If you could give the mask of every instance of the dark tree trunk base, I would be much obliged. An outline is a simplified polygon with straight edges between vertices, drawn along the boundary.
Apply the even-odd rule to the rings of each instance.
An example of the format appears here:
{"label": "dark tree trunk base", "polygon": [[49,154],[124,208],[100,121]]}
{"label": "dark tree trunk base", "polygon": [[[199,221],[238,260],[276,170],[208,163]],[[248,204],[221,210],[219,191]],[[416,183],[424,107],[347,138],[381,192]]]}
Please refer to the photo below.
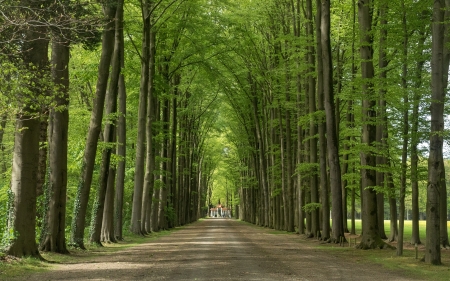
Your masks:
{"label": "dark tree trunk base", "polygon": [[385,242],[380,238],[374,238],[376,239],[370,238],[363,239],[365,238],[363,237],[362,241],[356,247],[356,249],[368,250],[371,249],[391,249],[393,250],[397,248]]}

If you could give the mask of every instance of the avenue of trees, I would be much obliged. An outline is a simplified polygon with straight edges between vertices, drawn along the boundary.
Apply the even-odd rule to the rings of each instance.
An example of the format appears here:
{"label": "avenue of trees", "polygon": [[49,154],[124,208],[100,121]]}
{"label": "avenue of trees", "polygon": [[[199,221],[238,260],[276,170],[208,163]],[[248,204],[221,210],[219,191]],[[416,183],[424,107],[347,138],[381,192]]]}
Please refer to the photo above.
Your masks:
{"label": "avenue of trees", "polygon": [[[450,55],[450,0],[389,1],[385,0],[110,0],[101,2],[61,0],[4,0],[0,5],[0,245],[9,255],[40,257],[40,251],[68,253],[71,246],[85,249],[85,243],[115,243],[129,233],[142,235],[187,224],[207,215],[209,208],[219,203],[231,208],[237,218],[265,227],[294,232],[332,243],[339,243],[346,232],[356,233],[356,214],[361,214],[362,234],[359,249],[388,248],[391,241],[397,241],[397,254],[402,255],[403,243],[426,244],[425,263],[441,264],[440,249],[450,246],[447,233],[448,199],[446,186],[445,131],[446,97]],[[413,224],[411,241],[404,240],[404,221],[410,216]],[[419,219],[427,221],[425,242],[419,235]],[[390,219],[389,238],[384,227],[384,219]]]}

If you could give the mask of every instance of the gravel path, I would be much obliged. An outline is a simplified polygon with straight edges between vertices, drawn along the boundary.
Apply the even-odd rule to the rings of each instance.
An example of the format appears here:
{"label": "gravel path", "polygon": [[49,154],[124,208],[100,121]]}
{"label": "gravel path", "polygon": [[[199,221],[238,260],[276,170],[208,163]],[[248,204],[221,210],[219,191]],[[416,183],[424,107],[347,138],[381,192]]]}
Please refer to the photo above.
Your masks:
{"label": "gravel path", "polygon": [[100,255],[93,261],[56,265],[49,271],[17,280],[43,281],[48,280],[199,280],[207,281],[216,280],[377,280],[414,280],[398,271],[387,270],[378,265],[359,263],[357,259],[340,259],[330,251],[321,250],[306,241],[301,243],[302,239],[297,235],[276,234],[272,231],[229,219],[214,218],[202,220],[173,233],[138,246],[110,254]]}

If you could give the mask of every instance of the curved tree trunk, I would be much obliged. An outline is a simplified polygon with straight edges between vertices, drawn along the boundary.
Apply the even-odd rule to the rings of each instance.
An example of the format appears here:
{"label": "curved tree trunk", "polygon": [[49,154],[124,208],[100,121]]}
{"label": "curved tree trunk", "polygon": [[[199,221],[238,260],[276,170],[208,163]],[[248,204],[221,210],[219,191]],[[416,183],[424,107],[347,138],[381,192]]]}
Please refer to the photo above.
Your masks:
{"label": "curved tree trunk", "polygon": [[84,233],[86,220],[86,216],[92,180],[98,141],[101,129],[106,92],[109,75],[109,69],[114,48],[115,23],[114,18],[116,13],[115,5],[105,5],[104,10],[105,17],[107,18],[102,37],[102,52],[100,60],[94,105],[92,110],[85,150],[81,166],[81,177],[79,181],[75,200],[71,232],[71,238],[70,245],[84,249]]}
{"label": "curved tree trunk", "polygon": [[[105,109],[105,114],[108,120],[104,127],[104,139],[106,146],[102,153],[102,160],[100,170],[100,178],[95,202],[93,207],[91,225],[90,242],[101,246],[102,223],[105,205],[105,198],[110,198],[112,201],[114,197],[113,194],[107,195],[109,185],[109,192],[114,193],[114,185],[115,175],[110,180],[110,171],[115,173],[115,168],[111,171],[111,155],[115,146],[116,124],[115,116],[117,112],[117,103],[119,76],[121,71],[120,52],[120,37],[119,28],[121,27],[120,18],[122,18],[123,8],[123,0],[117,0],[116,12],[114,20],[115,26],[114,51],[111,63],[111,76],[109,82],[106,108]],[[113,214],[112,213],[113,202],[109,202],[109,210],[107,219],[110,225],[106,226],[105,233],[108,232],[109,237],[104,239],[116,241],[113,234],[113,228],[111,228]]]}

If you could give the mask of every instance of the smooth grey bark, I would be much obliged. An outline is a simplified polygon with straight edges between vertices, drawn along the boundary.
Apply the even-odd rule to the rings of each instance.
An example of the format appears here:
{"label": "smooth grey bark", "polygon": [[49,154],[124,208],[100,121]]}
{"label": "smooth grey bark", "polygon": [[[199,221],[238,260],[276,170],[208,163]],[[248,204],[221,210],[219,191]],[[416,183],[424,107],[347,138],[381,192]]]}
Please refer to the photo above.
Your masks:
{"label": "smooth grey bark", "polygon": [[155,156],[156,158],[155,149],[154,134],[155,130],[153,126],[155,120],[156,102],[156,97],[154,84],[155,64],[155,33],[152,29],[150,32],[150,50],[148,92],[147,102],[146,143],[146,167],[144,180],[142,204],[141,226],[141,230],[148,234],[152,231],[151,226],[151,212],[153,204],[153,200],[152,199],[155,181],[155,177],[154,173],[155,169]]}
{"label": "smooth grey bark", "polygon": [[430,149],[428,161],[428,174],[427,193],[426,216],[426,243],[425,262],[436,265],[441,265],[440,232],[440,184],[442,169],[443,138],[442,133],[444,129],[444,105],[445,93],[443,77],[444,45],[444,16],[445,0],[435,0],[433,5],[432,28],[432,47],[431,70],[431,79],[432,93],[430,109],[431,120],[430,127],[430,141],[429,145]]}
{"label": "smooth grey bark", "polygon": [[269,219],[268,198],[267,192],[268,188],[267,180],[266,165],[265,146],[261,128],[260,120],[258,112],[258,99],[256,87],[253,82],[251,83],[252,87],[252,114],[253,120],[255,127],[256,138],[258,150],[258,162],[260,173],[261,187],[263,191],[263,202],[264,213],[263,226],[268,226]]}
{"label": "smooth grey bark", "polygon": [[291,137],[292,139],[291,126],[291,110],[289,109],[290,105],[290,97],[289,88],[286,91],[286,97],[287,107],[285,111],[286,143],[286,170],[287,176],[286,180],[287,198],[287,215],[288,213],[286,224],[286,230],[289,232],[295,232],[294,223],[294,187],[293,178],[294,174],[293,170],[292,153],[292,144]]}
{"label": "smooth grey bark", "polygon": [[342,236],[345,239],[344,233],[342,199],[341,182],[341,174],[338,149],[339,145],[336,129],[335,110],[333,88],[333,72],[330,36],[330,2],[326,0],[322,0],[321,33],[322,56],[324,81],[325,111],[326,115],[327,147],[328,157],[330,172],[330,179],[332,202],[332,234],[331,241],[337,244]]}
{"label": "smooth grey bark", "polygon": [[[116,11],[115,34],[115,41],[114,52],[112,60],[112,70],[109,88],[110,98],[109,96],[107,112],[111,106],[112,114],[117,114],[118,100],[123,103],[125,91],[122,70],[124,63],[123,16],[124,18],[123,0],[118,0]],[[103,214],[100,232],[100,242],[113,243],[117,242],[115,232],[115,218],[116,214],[115,205],[115,197],[116,177],[117,167],[113,164],[109,163],[108,171],[107,175]],[[110,137],[109,141],[116,143],[116,147],[111,147],[108,152],[110,156],[118,151],[117,138],[118,133],[117,130],[119,119],[118,119],[105,126],[105,138],[106,136],[106,127],[110,126]],[[122,103],[121,113],[126,110],[126,105]],[[119,114],[119,118],[124,116]]]}
{"label": "smooth grey bark", "polygon": [[[379,146],[378,153],[379,153],[376,157],[376,164],[379,168],[376,172],[376,185],[380,187],[386,187],[386,173],[382,167],[386,167],[387,161],[386,157],[388,148],[387,139],[387,129],[386,95],[387,91],[386,88],[387,68],[388,64],[386,51],[387,45],[387,15],[388,9],[387,2],[383,1],[379,5],[380,36],[379,41],[378,64],[379,72],[378,76],[380,80],[380,88],[378,91],[378,106],[376,130],[376,141],[378,148]],[[384,226],[384,214],[385,192],[381,190],[377,195],[377,210],[378,228],[381,239],[387,239]]]}
{"label": "smooth grey bark", "polygon": [[[397,241],[398,239],[398,227],[397,204],[396,193],[397,187],[394,185],[392,173],[388,172],[386,175],[387,186],[389,193],[390,219],[390,234],[388,238],[389,243],[390,242]],[[388,157],[387,167],[391,167],[390,160]]]}
{"label": "smooth grey bark", "polygon": [[39,247],[41,251],[48,251],[66,254],[69,253],[66,246],[65,230],[66,226],[66,208],[67,186],[67,164],[68,142],[69,114],[68,110],[69,100],[69,69],[70,51],[68,39],[54,35],[52,45],[52,80],[57,87],[57,91],[56,101],[59,108],[51,110],[50,116],[49,137],[49,181],[47,189],[46,200],[48,200],[48,210],[46,214],[43,236]]}
{"label": "smooth grey bark", "polygon": [[[329,240],[331,231],[330,226],[330,209],[329,202],[327,161],[326,148],[327,150],[326,125],[329,120],[323,119],[319,120],[318,128],[319,138],[319,162],[320,184],[322,211],[322,232],[321,239],[325,241]],[[324,88],[326,88],[325,84],[334,82],[332,76],[330,80],[325,80],[331,77],[328,77],[329,73],[324,74],[324,70],[329,71],[323,67],[325,63],[331,63],[328,57],[324,58],[322,52],[326,52],[328,50],[323,50],[322,33],[322,28],[321,24],[322,20],[322,6],[323,4],[321,0],[316,0],[316,26],[317,60],[317,98],[318,110],[325,113],[326,116],[324,101],[325,97]],[[323,28],[327,28],[325,25]]]}
{"label": "smooth grey bark", "polygon": [[115,237],[114,220],[114,206],[115,190],[116,168],[114,165],[110,165],[108,172],[107,187],[105,193],[104,206],[102,214],[102,222],[100,232],[100,241],[106,243],[116,243],[117,241]]}
{"label": "smooth grey bark", "polygon": [[150,12],[151,6],[151,1],[142,1],[141,4],[143,27],[143,37],[141,57],[141,74],[139,98],[138,119],[138,129],[136,145],[135,171],[134,178],[134,188],[132,206],[132,213],[131,218],[130,231],[135,234],[143,234],[141,227],[142,208],[143,194],[144,176],[145,151],[146,122],[149,81],[150,44],[150,36],[151,28],[150,24],[151,18]]}
{"label": "smooth grey bark", "polygon": [[[123,18],[123,0],[117,0],[116,6],[114,7],[116,12],[114,20],[115,26],[114,50],[111,62],[111,71],[106,102],[105,114],[108,120],[104,126],[104,130],[103,135],[106,146],[102,152],[102,160],[100,170],[99,183],[92,213],[91,225],[90,242],[101,246],[102,226],[105,204],[105,198],[109,198],[112,200],[115,196],[107,196],[108,186],[109,185],[109,192],[114,194],[114,185],[115,175],[109,181],[110,171],[115,173],[115,168],[111,169],[111,155],[115,149],[116,121],[114,117],[117,112],[117,103],[119,76],[121,71],[120,52],[120,38],[119,29],[121,26],[119,19]],[[116,242],[112,232],[112,228],[105,226],[104,233],[108,242]],[[110,209],[108,215],[109,223],[112,224],[113,213],[112,209],[113,203],[109,202]],[[106,234],[107,231],[111,233]]]}
{"label": "smooth grey bark", "polygon": [[[119,75],[118,88],[118,109],[117,132],[117,140],[118,140],[116,153],[118,157],[115,200],[114,203],[114,233],[115,239],[120,241],[123,240],[123,212],[124,190],[125,181],[126,163],[126,107],[127,99],[124,74],[123,74],[122,70]],[[120,47],[119,59],[121,64],[121,68],[124,69],[124,46],[123,19],[118,18],[120,26],[119,29],[119,38],[121,42]]]}
{"label": "smooth grey bark", "polygon": [[[417,47],[419,59],[416,61],[414,78],[415,77],[414,87],[412,116],[411,117],[411,153],[411,186],[412,192],[411,196],[412,206],[412,229],[411,244],[421,244],[419,233],[419,178],[418,166],[419,158],[418,154],[419,134],[419,106],[421,98],[422,77],[422,73],[425,62],[424,51],[424,44],[427,37],[428,37],[426,25],[423,25],[419,31],[419,38]],[[427,11],[422,11],[420,17],[423,21],[428,20]]]}
{"label": "smooth grey bark", "polygon": [[447,211],[447,195],[446,180],[444,160],[443,155],[442,156],[440,164],[442,167],[441,166],[440,184],[440,226],[441,224],[440,231],[440,243],[441,247],[446,248],[449,246],[447,219],[448,214]]}
{"label": "smooth grey bark", "polygon": [[[374,97],[372,80],[374,76],[373,55],[372,14],[372,0],[358,0],[358,18],[360,29],[360,42],[361,74],[364,81],[362,88],[363,95],[362,108],[362,143],[367,146],[372,146],[376,138],[376,131],[375,120],[376,116],[375,107],[375,97]],[[372,188],[376,183],[376,175],[375,171],[376,161],[374,153],[369,151],[360,152],[362,167],[374,167],[369,169],[365,168],[361,168],[362,184],[362,215],[363,225],[361,242],[357,247],[361,249],[366,249],[383,248],[389,246],[381,239],[378,229],[376,191]]]}
{"label": "smooth grey bark", "polygon": [[[179,186],[178,181],[177,160],[178,152],[177,148],[178,140],[177,142],[178,120],[178,97],[180,93],[179,86],[181,82],[181,74],[176,74],[174,78],[174,86],[175,84],[174,95],[172,105],[171,128],[169,158],[170,156],[170,185],[171,189],[169,195],[169,203],[168,207],[173,208],[171,209],[173,216],[171,216],[168,222],[168,227],[173,228],[179,225],[177,221],[176,215],[178,208],[178,188]],[[203,188],[205,188],[199,196],[203,196],[203,191],[205,194],[206,199],[206,186],[202,185]],[[200,203],[204,204],[207,202],[202,202]]]}
{"label": "smooth grey bark", "polygon": [[408,149],[409,135],[408,137],[409,129],[409,102],[407,81],[408,71],[408,65],[407,61],[408,57],[408,32],[406,18],[406,12],[404,0],[402,0],[402,27],[403,33],[402,64],[402,69],[401,82],[403,93],[403,112],[402,145],[401,170],[400,185],[399,212],[399,231],[397,247],[397,255],[402,257],[403,252],[405,209],[405,205],[407,166]]}
{"label": "smooth grey bark", "polygon": [[[448,235],[447,219],[448,215],[448,211],[447,204],[448,204],[445,168],[443,154],[442,156],[441,164],[442,166],[442,170],[440,184],[440,222],[441,226],[440,231],[440,243],[443,248],[448,248],[450,245]],[[444,33],[443,60],[443,84],[444,94],[446,95],[448,83],[449,72],[450,54],[450,50],[449,46],[450,42],[450,34],[449,36],[450,28],[450,0],[445,0],[445,8],[444,19],[445,25],[444,29]],[[445,95],[443,100],[445,101]]]}
{"label": "smooth grey bark", "polygon": [[98,70],[98,74],[94,104],[92,109],[87,140],[81,167],[81,173],[74,205],[70,244],[75,247],[85,249],[84,244],[84,234],[86,219],[87,207],[90,193],[98,141],[101,129],[105,99],[109,75],[109,68],[114,48],[115,24],[114,18],[116,13],[115,5],[108,3],[102,9],[107,20],[102,35],[102,51]]}
{"label": "smooth grey bark", "polygon": [[287,231],[286,227],[286,223],[288,219],[288,211],[287,207],[288,203],[287,204],[288,197],[287,199],[286,176],[286,162],[285,157],[286,159],[285,153],[286,155],[285,148],[285,138],[283,130],[282,117],[283,117],[281,107],[280,100],[278,100],[278,120],[279,124],[278,129],[280,144],[280,149],[281,183],[281,194],[283,210],[282,211],[282,217],[283,227],[279,229]]}
{"label": "smooth grey bark", "polygon": [[[318,152],[317,154],[316,121],[314,117],[313,117],[316,112],[316,80],[312,73],[315,73],[315,57],[313,20],[312,7],[312,0],[306,0],[306,12],[307,22],[306,27],[307,36],[310,41],[307,52],[309,70],[307,95],[309,96],[308,111],[310,115],[309,138],[310,145],[309,148],[309,163],[315,166],[318,162],[317,158]],[[311,203],[319,203],[318,177],[316,168],[312,168],[310,178],[310,187]],[[312,237],[317,237],[320,230],[319,208],[311,209],[311,233]]]}

